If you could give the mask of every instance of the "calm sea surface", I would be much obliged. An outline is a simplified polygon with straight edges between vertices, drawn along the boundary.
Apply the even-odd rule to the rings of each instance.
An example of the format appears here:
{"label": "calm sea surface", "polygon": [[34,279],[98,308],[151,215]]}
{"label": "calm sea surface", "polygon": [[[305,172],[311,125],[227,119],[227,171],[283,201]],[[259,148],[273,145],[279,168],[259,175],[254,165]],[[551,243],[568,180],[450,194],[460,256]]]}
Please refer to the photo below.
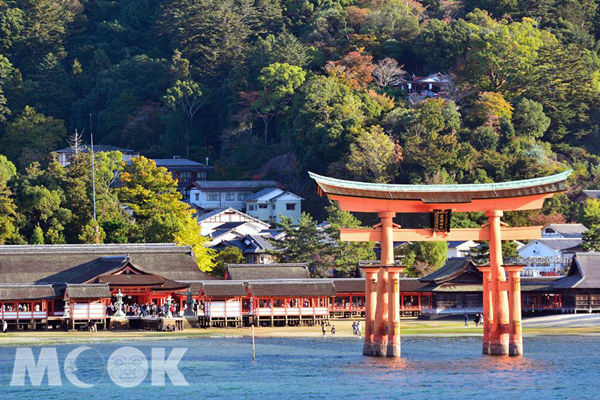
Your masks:
{"label": "calm sea surface", "polygon": [[[82,345],[44,346],[55,348],[61,377],[61,386],[48,386],[48,377],[44,378],[40,386],[32,386],[28,377],[24,386],[11,386],[17,347],[0,347],[0,399],[146,399],[252,398],[269,399],[324,398],[333,399],[344,398],[463,399],[467,398],[522,399],[600,399],[600,337],[571,336],[567,337],[525,337],[525,357],[520,358],[480,356],[480,338],[440,338],[406,337],[402,343],[403,358],[398,360],[370,358],[361,356],[362,341],[350,338],[303,339],[297,338],[258,338],[256,362],[252,362],[251,340],[246,338],[227,338],[92,344],[76,358],[75,376],[81,381],[94,387],[85,389],[73,385],[65,376],[64,364],[68,354]],[[115,372],[107,366],[112,354],[123,346],[133,346],[146,357],[148,366],[138,362],[138,378],[144,380],[133,388],[124,388],[114,383],[110,375]],[[177,366],[190,386],[173,386],[167,376],[165,386],[152,386],[152,347],[164,348],[168,356],[174,347],[188,349]],[[42,348],[34,347],[31,352],[37,360]]]}

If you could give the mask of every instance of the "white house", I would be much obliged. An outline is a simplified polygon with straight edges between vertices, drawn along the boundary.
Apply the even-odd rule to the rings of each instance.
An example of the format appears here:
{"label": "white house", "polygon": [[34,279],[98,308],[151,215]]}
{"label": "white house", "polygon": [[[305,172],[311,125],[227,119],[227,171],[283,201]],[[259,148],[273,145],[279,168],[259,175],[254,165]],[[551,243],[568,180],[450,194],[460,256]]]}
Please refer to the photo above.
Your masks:
{"label": "white house", "polygon": [[583,235],[588,229],[582,224],[577,223],[575,224],[550,224],[542,229],[542,238],[545,239],[555,238],[564,239],[582,239]]}
{"label": "white house", "polygon": [[544,273],[556,274],[566,266],[570,265],[571,260],[576,251],[582,251],[580,246],[582,241],[580,238],[570,238],[566,239],[558,238],[552,238],[548,239],[543,239],[533,240],[519,249],[518,250],[519,255],[526,264],[525,271],[534,270]]}
{"label": "white house", "polygon": [[449,241],[448,243],[447,258],[464,257],[469,257],[472,248],[477,246],[477,243],[471,240],[467,241]]}
{"label": "white house", "polygon": [[280,240],[284,235],[283,230],[270,229],[270,224],[257,219],[232,208],[220,209],[201,216],[197,219],[201,227],[201,235],[209,237],[210,241],[205,245],[216,250],[222,250],[229,247],[236,247],[241,250],[245,258],[245,263],[258,263],[262,264],[275,262],[276,258],[268,252],[274,249],[269,239]]}
{"label": "white house", "polygon": [[254,193],[266,188],[273,188],[278,186],[274,181],[266,180],[260,181],[197,181],[192,183],[189,187],[189,203],[200,210],[208,211],[225,208],[232,208],[243,211],[246,205],[246,199]]}
{"label": "white house", "polygon": [[258,233],[270,229],[270,224],[259,220],[233,208],[227,208],[225,209],[218,209],[200,216],[198,218],[198,222],[201,227],[201,234],[204,236],[213,236],[216,231],[231,230],[229,229],[235,228],[239,231],[245,234],[252,233]]}
{"label": "white house", "polygon": [[250,215],[260,220],[280,223],[282,215],[291,219],[294,225],[297,225],[301,215],[301,204],[302,198],[288,191],[284,191],[277,188],[266,188],[250,196],[246,200],[246,212]]}

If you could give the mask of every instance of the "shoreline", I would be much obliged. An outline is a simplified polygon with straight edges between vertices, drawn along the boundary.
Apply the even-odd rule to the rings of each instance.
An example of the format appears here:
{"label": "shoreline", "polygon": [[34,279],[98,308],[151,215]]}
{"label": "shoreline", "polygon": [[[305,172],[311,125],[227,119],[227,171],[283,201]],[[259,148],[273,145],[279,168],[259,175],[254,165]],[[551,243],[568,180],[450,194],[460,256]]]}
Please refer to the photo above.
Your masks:
{"label": "shoreline", "polygon": [[[199,328],[176,332],[158,332],[138,330],[103,331],[93,332],[71,331],[30,331],[10,332],[6,334],[0,334],[0,347],[10,346],[41,345],[62,345],[84,343],[99,343],[147,341],[212,338],[251,338],[252,334],[251,328],[213,328],[203,329]],[[427,321],[410,319],[402,321],[401,336],[406,337],[481,337],[483,333],[481,327],[476,328],[471,325],[465,328],[462,321],[452,320],[439,320]],[[320,325],[311,327],[261,327],[255,328],[255,338],[316,338],[323,337]],[[567,336],[571,335],[600,336],[600,324],[590,326],[564,327],[524,327],[523,332],[525,338],[529,336]],[[331,336],[329,325],[326,336],[328,339],[343,338],[355,338],[358,342],[363,339],[353,335],[351,325],[354,320],[332,320],[330,324],[336,326],[336,336]]]}

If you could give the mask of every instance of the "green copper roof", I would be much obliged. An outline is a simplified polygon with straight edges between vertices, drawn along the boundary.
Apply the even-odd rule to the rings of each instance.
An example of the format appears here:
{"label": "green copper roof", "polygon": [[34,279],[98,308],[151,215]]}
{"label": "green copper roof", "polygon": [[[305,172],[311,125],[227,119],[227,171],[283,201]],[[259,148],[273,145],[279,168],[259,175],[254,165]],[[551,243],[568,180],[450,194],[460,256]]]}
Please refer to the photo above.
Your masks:
{"label": "green copper roof", "polygon": [[332,178],[323,176],[310,172],[309,176],[319,184],[323,184],[332,187],[380,192],[386,193],[393,192],[416,192],[420,193],[429,192],[437,192],[441,193],[454,192],[488,192],[498,190],[510,190],[527,188],[552,184],[565,181],[572,172],[572,170],[568,170],[554,175],[538,178],[508,182],[477,184],[430,185],[385,184],[351,181]]}

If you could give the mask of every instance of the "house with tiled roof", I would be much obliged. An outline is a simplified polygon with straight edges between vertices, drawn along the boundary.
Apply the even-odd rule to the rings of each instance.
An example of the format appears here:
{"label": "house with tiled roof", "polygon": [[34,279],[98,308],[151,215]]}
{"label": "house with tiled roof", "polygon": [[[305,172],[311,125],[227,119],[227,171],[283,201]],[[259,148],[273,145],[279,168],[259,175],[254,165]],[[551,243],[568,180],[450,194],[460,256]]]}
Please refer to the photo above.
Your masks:
{"label": "house with tiled roof", "polygon": [[184,202],[189,200],[189,192],[187,188],[195,181],[205,181],[207,178],[207,172],[213,169],[206,164],[177,156],[172,157],[174,158],[160,159],[153,159],[158,167],[163,167],[167,169],[178,183],[178,190],[182,193]]}
{"label": "house with tiled roof", "polygon": [[570,224],[549,224],[542,229],[542,239],[550,239],[554,238],[563,239],[582,239],[584,233],[589,230],[582,224],[578,223],[574,223]]}

